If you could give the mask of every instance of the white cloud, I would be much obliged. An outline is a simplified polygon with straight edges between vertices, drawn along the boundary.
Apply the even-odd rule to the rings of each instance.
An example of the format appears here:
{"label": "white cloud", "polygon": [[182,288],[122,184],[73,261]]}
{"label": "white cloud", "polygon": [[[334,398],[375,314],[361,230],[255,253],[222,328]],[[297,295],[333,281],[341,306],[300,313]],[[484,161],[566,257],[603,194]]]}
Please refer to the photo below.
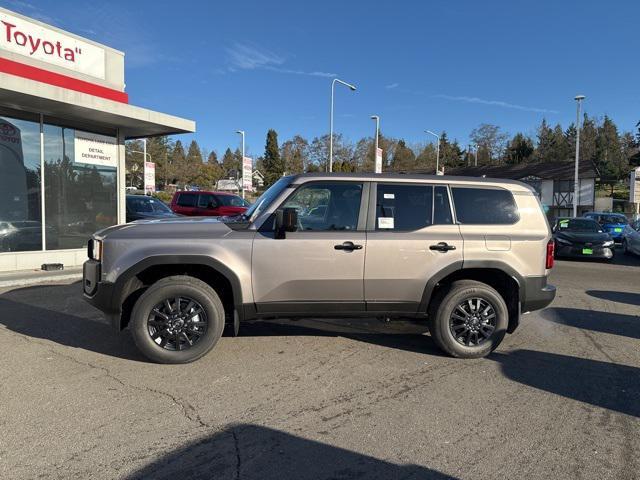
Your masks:
{"label": "white cloud", "polygon": [[285,74],[302,75],[329,78],[337,77],[334,73],[319,71],[305,71],[288,68],[283,66],[286,60],[283,56],[272,51],[249,44],[245,43],[235,43],[233,46],[225,49],[230,65],[228,70],[232,72],[239,70],[252,70],[259,69],[272,71]]}
{"label": "white cloud", "polygon": [[435,98],[439,98],[447,100],[479,104],[495,106],[512,109],[540,113],[551,113],[555,114],[559,113],[558,111],[549,109],[534,107],[529,107],[498,100],[489,100],[476,97],[462,96],[453,96],[440,94],[438,95],[434,95]]}
{"label": "white cloud", "polygon": [[389,90],[397,88],[399,85],[399,83],[393,83],[386,85],[385,88]]}

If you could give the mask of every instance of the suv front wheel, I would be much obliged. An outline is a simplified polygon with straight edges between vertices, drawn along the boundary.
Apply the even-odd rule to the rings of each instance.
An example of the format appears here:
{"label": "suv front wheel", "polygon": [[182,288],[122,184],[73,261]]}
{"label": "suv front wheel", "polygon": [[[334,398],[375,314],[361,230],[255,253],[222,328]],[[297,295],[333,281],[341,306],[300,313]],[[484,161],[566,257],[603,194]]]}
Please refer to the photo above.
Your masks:
{"label": "suv front wheel", "polygon": [[149,287],[140,297],[133,308],[130,323],[133,338],[137,346],[146,357],[153,361],[160,363],[174,364],[191,362],[201,357],[211,350],[220,338],[224,327],[225,317],[223,305],[214,289],[201,280],[187,276],[172,276],[160,280]]}
{"label": "suv front wheel", "polygon": [[450,288],[439,293],[432,304],[429,314],[429,328],[431,336],[438,347],[452,356],[460,358],[478,358],[486,356],[500,344],[504,337],[508,324],[508,309],[502,296],[493,288],[481,282],[469,280],[461,280],[451,284]]}

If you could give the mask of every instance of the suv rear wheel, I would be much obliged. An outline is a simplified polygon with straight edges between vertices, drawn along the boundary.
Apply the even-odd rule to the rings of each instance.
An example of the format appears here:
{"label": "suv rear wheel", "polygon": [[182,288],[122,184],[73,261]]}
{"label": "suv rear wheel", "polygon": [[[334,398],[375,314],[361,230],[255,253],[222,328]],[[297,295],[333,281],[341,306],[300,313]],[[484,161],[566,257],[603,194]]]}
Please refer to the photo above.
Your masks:
{"label": "suv rear wheel", "polygon": [[133,309],[130,322],[133,338],[137,346],[146,357],[155,362],[176,364],[192,362],[209,352],[215,345],[221,336],[225,321],[224,308],[217,293],[205,282],[189,276],[171,276],[158,281],[149,288],[138,300]]}
{"label": "suv rear wheel", "polygon": [[460,358],[478,358],[486,356],[500,344],[504,337],[508,324],[508,309],[502,296],[493,288],[481,282],[469,280],[463,280],[452,283],[450,288],[438,294],[433,303],[429,315],[429,330],[434,341],[439,348],[452,356]]}

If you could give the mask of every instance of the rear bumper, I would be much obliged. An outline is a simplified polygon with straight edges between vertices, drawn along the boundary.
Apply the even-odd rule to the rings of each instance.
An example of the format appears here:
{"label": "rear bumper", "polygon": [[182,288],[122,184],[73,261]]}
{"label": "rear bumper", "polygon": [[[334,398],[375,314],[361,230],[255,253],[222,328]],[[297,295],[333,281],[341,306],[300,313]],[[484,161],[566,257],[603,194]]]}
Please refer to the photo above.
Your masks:
{"label": "rear bumper", "polygon": [[586,254],[582,253],[582,249],[571,246],[560,246],[556,251],[556,257],[573,258],[583,258],[610,259],[614,257],[614,247],[594,247],[591,254]]}
{"label": "rear bumper", "polygon": [[547,276],[541,276],[539,277],[525,277],[524,279],[523,292],[524,296],[521,301],[521,309],[522,313],[528,312],[545,308],[554,300],[556,293],[556,287],[547,283]]}
{"label": "rear bumper", "polygon": [[114,328],[120,329],[120,315],[121,317],[120,305],[114,301],[114,294],[115,286],[113,283],[100,281],[101,273],[100,263],[94,260],[87,260],[83,266],[83,289],[84,299],[90,304],[104,313],[106,317]]}

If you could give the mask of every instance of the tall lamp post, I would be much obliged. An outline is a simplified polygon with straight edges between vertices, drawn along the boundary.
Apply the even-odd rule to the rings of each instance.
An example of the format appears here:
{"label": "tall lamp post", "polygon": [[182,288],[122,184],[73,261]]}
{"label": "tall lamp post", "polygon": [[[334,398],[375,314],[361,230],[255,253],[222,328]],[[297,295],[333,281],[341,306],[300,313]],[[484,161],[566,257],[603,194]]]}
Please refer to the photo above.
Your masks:
{"label": "tall lamp post", "polygon": [[580,122],[581,108],[582,102],[586,97],[583,95],[578,95],[574,98],[577,103],[577,113],[576,128],[577,132],[576,139],[575,165],[574,180],[573,211],[573,217],[577,217],[578,212],[579,196],[579,157],[580,135]]}
{"label": "tall lamp post", "polygon": [[380,119],[378,115],[372,115],[370,119],[375,120],[376,127],[375,132],[375,137],[374,144],[375,142],[374,157],[374,169],[375,173],[379,173],[376,167],[377,167],[376,163],[377,159],[379,144],[379,127]]}
{"label": "tall lamp post", "polygon": [[439,173],[439,162],[440,142],[440,136],[429,130],[425,130],[425,133],[430,134],[436,137],[437,141],[437,149],[436,168],[436,175],[440,174]]}
{"label": "tall lamp post", "polygon": [[328,171],[332,173],[333,155],[333,128],[334,106],[334,96],[335,84],[339,83],[347,87],[352,91],[356,91],[356,87],[353,85],[343,81],[337,78],[333,78],[331,86],[331,93],[330,116],[330,131],[329,154],[329,158]]}
{"label": "tall lamp post", "polygon": [[245,131],[241,130],[239,130],[235,132],[241,135],[241,157],[242,157],[240,166],[242,174],[241,177],[241,184],[242,196],[243,200],[245,198],[244,179],[244,169],[245,147]]}

